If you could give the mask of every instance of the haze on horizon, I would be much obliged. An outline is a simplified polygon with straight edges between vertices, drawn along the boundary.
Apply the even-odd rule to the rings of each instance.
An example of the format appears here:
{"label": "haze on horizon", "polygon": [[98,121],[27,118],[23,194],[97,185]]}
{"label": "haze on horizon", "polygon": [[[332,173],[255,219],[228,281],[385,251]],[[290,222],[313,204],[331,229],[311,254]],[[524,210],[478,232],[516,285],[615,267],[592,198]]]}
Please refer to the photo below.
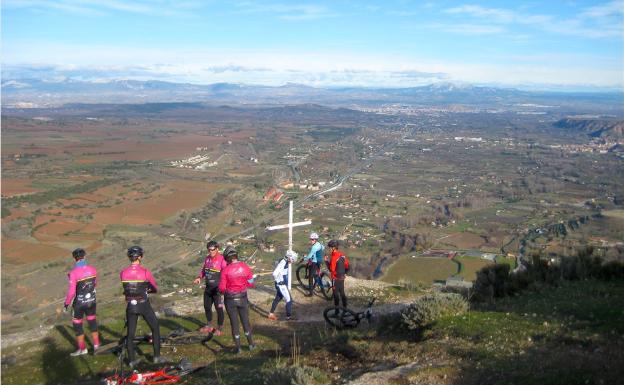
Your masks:
{"label": "haze on horizon", "polygon": [[624,90],[624,0],[517,3],[501,1],[444,1],[434,2],[397,0],[381,2],[324,1],[304,2],[257,1],[249,2],[146,0],[133,1],[75,0],[2,0],[2,79],[25,77],[61,78],[68,77],[85,80],[131,79],[202,83],[226,82],[277,85],[293,82],[313,86],[412,87],[443,81],[503,86],[520,86],[532,89],[601,89]]}

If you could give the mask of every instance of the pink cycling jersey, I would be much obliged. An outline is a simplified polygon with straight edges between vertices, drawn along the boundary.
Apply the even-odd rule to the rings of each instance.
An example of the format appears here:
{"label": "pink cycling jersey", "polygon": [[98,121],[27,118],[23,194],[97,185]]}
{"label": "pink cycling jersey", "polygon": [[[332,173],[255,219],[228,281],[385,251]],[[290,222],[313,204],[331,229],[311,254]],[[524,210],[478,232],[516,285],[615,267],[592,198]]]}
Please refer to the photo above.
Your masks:
{"label": "pink cycling jersey", "polygon": [[137,263],[138,264],[132,264],[121,271],[120,276],[124,290],[124,294],[127,300],[138,299],[147,300],[147,292],[157,292],[158,288],[155,280],[151,273],[148,269]]}
{"label": "pink cycling jersey", "polygon": [[221,272],[221,278],[219,284],[219,291],[222,293],[233,294],[242,293],[246,291],[248,287],[254,286],[248,281],[253,279],[253,275],[249,266],[243,262],[238,261],[230,264]]}
{"label": "pink cycling jersey", "polygon": [[224,258],[222,254],[218,254],[213,258],[209,255],[205,257],[204,263],[200,271],[199,276],[201,278],[205,278],[208,272],[219,272],[225,269],[227,263]]}
{"label": "pink cycling jersey", "polygon": [[70,305],[76,296],[76,301],[82,303],[89,303],[95,301],[95,288],[97,276],[97,272],[95,268],[85,263],[77,263],[74,267],[68,274],[69,281],[67,294],[65,300],[65,305]]}

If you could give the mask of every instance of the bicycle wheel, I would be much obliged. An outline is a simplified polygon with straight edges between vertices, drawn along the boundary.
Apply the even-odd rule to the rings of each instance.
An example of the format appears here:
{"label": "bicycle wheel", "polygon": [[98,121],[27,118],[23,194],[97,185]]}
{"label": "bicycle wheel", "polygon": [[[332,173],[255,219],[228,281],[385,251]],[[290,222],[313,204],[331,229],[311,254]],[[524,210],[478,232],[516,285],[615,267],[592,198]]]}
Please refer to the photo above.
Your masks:
{"label": "bicycle wheel", "polygon": [[310,289],[309,288],[309,281],[308,283],[309,271],[308,266],[304,264],[301,264],[296,270],[296,275],[298,283],[306,290]]}
{"label": "bicycle wheel", "polygon": [[323,272],[321,275],[320,279],[321,281],[321,285],[317,285],[320,287],[320,290],[323,295],[327,300],[331,300],[333,296],[333,284],[331,279],[328,274],[327,274]]}
{"label": "bicycle wheel", "polygon": [[116,353],[121,349],[123,348],[123,343],[124,345],[123,337],[121,341],[116,341],[101,345],[100,346],[94,353],[94,355],[102,355],[112,353]]}
{"label": "bicycle wheel", "polygon": [[360,319],[356,313],[346,308],[340,307],[329,307],[324,310],[323,316],[326,322],[337,329],[355,328],[359,323]]}
{"label": "bicycle wheel", "polygon": [[208,335],[202,333],[196,332],[191,332],[183,335],[174,337],[166,338],[161,342],[161,346],[169,346],[186,345],[203,343],[211,339],[212,335],[208,334]]}

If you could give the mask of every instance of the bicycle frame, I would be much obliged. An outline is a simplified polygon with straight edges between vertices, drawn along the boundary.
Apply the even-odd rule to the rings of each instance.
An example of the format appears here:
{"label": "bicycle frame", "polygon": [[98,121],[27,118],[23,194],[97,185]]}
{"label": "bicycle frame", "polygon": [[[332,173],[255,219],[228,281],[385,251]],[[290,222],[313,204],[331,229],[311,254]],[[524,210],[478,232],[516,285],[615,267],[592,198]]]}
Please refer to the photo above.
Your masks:
{"label": "bicycle frame", "polygon": [[357,327],[362,319],[366,319],[370,323],[372,316],[372,307],[376,299],[373,297],[368,304],[366,310],[359,312],[355,312],[347,308],[341,307],[329,307],[324,310],[323,315],[326,322],[338,329],[353,328]]}

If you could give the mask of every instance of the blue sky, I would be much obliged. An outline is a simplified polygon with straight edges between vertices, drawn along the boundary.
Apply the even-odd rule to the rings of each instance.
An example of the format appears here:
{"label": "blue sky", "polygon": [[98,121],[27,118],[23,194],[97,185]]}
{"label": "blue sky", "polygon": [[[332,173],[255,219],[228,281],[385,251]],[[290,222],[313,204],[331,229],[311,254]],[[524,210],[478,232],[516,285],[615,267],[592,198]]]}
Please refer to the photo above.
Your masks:
{"label": "blue sky", "polygon": [[439,81],[465,82],[492,85],[526,86],[539,88],[588,86],[624,89],[624,0],[602,1],[413,1],[403,0],[371,1],[342,0],[328,1],[256,1],[136,0],[2,0],[2,62],[4,78],[19,74],[41,73],[90,79],[126,78],[153,79],[199,83],[231,82],[278,85],[293,82],[317,86],[416,86]]}

